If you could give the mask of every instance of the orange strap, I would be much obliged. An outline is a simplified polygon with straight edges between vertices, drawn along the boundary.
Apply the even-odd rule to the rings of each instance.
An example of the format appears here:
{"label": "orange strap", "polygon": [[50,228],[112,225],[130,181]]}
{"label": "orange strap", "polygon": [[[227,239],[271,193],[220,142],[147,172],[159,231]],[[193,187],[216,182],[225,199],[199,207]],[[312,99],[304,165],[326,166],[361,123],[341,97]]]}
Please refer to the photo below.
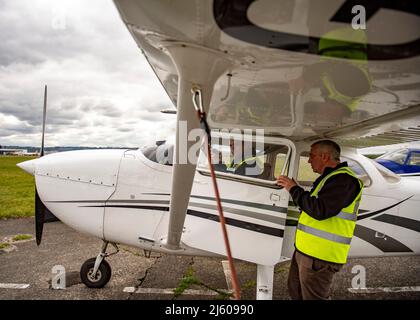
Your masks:
{"label": "orange strap", "polygon": [[[222,229],[228,260],[232,278],[232,286],[234,290],[234,298],[238,301],[240,298],[240,290],[236,272],[230,248],[230,245],[227,232],[225,220],[224,216],[219,192],[213,165],[211,157],[211,148],[210,144],[211,138],[211,134],[210,129],[206,120],[206,115],[204,111],[202,100],[201,89],[193,87],[192,90],[193,95],[192,98],[193,104],[196,111],[200,123],[200,127],[203,129],[206,134],[207,150],[208,159],[213,186],[219,214],[219,218]],[[196,100],[197,96],[199,98],[198,105]]]}
{"label": "orange strap", "polygon": [[223,213],[220,196],[215,173],[214,168],[211,157],[210,136],[210,131],[206,121],[204,112],[197,111],[198,116],[202,127],[206,133],[207,153],[211,176],[212,181],[217,205],[219,214],[219,218],[222,229],[228,260],[231,273],[232,277],[232,285],[234,292],[234,297],[236,300],[240,300],[240,289],[234,264],[227,232],[224,214]]}

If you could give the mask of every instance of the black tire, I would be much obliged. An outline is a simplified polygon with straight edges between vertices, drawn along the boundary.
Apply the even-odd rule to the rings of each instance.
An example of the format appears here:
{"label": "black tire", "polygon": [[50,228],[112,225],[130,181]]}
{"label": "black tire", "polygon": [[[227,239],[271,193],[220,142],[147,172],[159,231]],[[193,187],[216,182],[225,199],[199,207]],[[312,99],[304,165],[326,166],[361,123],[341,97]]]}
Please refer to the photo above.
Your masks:
{"label": "black tire", "polygon": [[109,281],[111,277],[111,268],[108,262],[105,260],[102,261],[97,271],[95,279],[92,278],[91,274],[93,270],[95,264],[96,258],[89,258],[82,266],[80,272],[80,276],[82,281],[87,287],[92,288],[101,288],[105,286]]}

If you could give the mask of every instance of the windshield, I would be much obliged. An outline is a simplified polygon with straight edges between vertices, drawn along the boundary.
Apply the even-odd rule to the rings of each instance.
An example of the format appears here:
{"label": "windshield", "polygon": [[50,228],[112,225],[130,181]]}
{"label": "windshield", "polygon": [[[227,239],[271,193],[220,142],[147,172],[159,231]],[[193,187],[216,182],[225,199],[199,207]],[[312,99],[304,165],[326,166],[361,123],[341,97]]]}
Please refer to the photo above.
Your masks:
{"label": "windshield", "polygon": [[399,164],[403,165],[407,156],[407,150],[399,150],[389,153],[387,153],[377,158],[380,159],[392,161]]}
{"label": "windshield", "polygon": [[154,145],[150,145],[142,147],[141,150],[145,157],[152,161],[163,165],[167,165],[172,166],[173,162],[173,144],[169,143],[165,141],[157,141]]}
{"label": "windshield", "polygon": [[388,169],[377,162],[371,159],[368,160],[376,167],[376,168],[386,181],[392,183],[396,183],[400,181],[400,177],[396,174]]}

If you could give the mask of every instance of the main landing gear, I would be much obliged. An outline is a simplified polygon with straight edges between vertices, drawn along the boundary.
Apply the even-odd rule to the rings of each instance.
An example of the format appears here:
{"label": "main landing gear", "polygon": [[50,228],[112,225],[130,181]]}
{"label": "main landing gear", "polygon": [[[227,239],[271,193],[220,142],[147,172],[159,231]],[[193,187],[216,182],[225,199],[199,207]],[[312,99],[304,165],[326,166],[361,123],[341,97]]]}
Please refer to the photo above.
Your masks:
{"label": "main landing gear", "polygon": [[111,277],[111,268],[109,264],[105,259],[105,258],[115,254],[120,251],[115,243],[111,243],[117,251],[111,253],[107,253],[106,250],[109,243],[108,241],[104,241],[101,251],[95,259],[95,257],[91,258],[84,262],[81,268],[80,272],[80,276],[82,281],[87,287],[92,288],[101,288],[105,286],[109,281]]}

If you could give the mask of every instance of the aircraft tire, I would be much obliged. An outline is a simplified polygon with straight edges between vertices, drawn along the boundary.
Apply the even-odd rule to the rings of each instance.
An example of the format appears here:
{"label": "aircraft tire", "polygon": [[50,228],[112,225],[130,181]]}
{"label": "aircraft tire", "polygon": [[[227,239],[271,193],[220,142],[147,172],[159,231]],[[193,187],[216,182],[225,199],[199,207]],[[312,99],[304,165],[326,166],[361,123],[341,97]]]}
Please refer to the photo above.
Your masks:
{"label": "aircraft tire", "polygon": [[109,281],[111,277],[111,268],[109,264],[106,260],[103,260],[98,269],[95,279],[94,280],[90,274],[93,270],[95,263],[96,259],[95,257],[89,259],[85,261],[81,268],[80,273],[80,277],[82,281],[87,287],[92,288],[101,288],[105,286]]}

